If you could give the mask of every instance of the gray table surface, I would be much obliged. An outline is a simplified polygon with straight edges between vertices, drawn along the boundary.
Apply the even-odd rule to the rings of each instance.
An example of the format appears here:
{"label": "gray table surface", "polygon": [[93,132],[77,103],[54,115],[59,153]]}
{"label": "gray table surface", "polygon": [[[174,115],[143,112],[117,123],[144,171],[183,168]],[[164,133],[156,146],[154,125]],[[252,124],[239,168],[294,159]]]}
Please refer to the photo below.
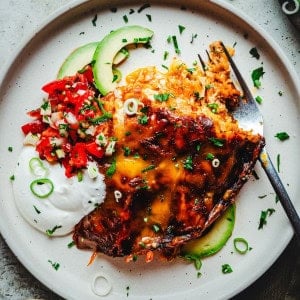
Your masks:
{"label": "gray table surface", "polygon": [[[45,20],[47,16],[63,5],[71,2],[71,0],[0,0],[0,72],[8,56],[21,44],[23,40]],[[293,300],[300,299],[300,263],[299,248],[295,239],[293,239],[286,249],[271,268],[259,279],[243,292],[235,297],[234,300],[247,299],[280,299]],[[291,24],[288,19],[281,11],[280,6],[277,0],[231,0],[223,0],[229,2],[237,8],[242,10],[251,19],[257,23],[270,34],[277,43],[283,50],[298,74],[300,75],[300,33]],[[29,273],[16,258],[0,235],[0,298],[7,299],[59,299],[61,298],[44,286]]]}

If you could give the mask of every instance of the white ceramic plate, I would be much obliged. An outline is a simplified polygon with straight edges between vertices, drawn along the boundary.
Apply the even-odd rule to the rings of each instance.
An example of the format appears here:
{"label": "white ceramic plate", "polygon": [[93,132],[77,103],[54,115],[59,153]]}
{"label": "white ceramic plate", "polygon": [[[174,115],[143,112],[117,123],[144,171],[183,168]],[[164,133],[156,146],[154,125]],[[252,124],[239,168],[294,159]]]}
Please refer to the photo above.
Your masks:
{"label": "white ceramic plate", "polygon": [[[125,263],[123,259],[113,259],[99,255],[93,265],[86,267],[91,253],[87,251],[79,251],[75,247],[68,249],[67,245],[71,240],[71,236],[51,239],[37,231],[25,222],[15,206],[9,177],[13,174],[22,146],[23,136],[19,127],[28,120],[26,112],[40,105],[43,95],[40,89],[43,84],[54,79],[61,64],[68,54],[75,48],[86,43],[99,40],[112,30],[125,25],[123,16],[128,15],[128,25],[139,24],[153,29],[155,33],[152,43],[154,51],[142,49],[133,52],[130,58],[123,67],[124,73],[140,66],[168,64],[162,59],[165,49],[174,55],[174,47],[166,42],[168,35],[176,34],[181,52],[181,58],[190,64],[197,59],[197,53],[204,53],[210,42],[221,39],[228,45],[235,45],[236,51],[235,59],[250,86],[252,86],[250,75],[253,69],[263,65],[265,72],[260,90],[253,90],[255,96],[260,94],[264,99],[261,109],[265,118],[265,136],[271,157],[275,160],[278,153],[281,155],[281,176],[291,197],[295,202],[296,207],[300,207],[299,169],[297,165],[300,160],[300,142],[299,138],[300,118],[299,98],[300,94],[295,74],[278,47],[262,30],[225,2],[217,1],[190,1],[184,9],[185,1],[164,1],[165,4],[153,4],[139,13],[138,9],[144,4],[128,0],[125,6],[119,5],[122,1],[106,1],[75,1],[71,7],[66,7],[53,16],[24,46],[15,56],[3,77],[0,95],[0,228],[2,234],[15,254],[33,275],[51,289],[68,299],[100,299],[91,288],[94,277],[99,276],[97,283],[98,293],[103,294],[111,287],[106,299],[126,298],[128,292],[130,298],[157,299],[212,299],[229,298],[244,289],[268,269],[284,249],[291,238],[293,232],[279,203],[275,203],[275,195],[260,167],[255,167],[260,179],[249,181],[242,190],[237,200],[237,217],[233,236],[221,252],[214,256],[203,260],[202,275],[199,279],[194,266],[179,259],[172,262],[155,261],[146,265],[141,259],[134,263]],[[252,248],[245,256],[234,252],[232,242],[234,237],[244,237]],[[260,211],[273,208],[277,211],[267,220],[267,224],[262,230],[258,230]],[[291,138],[283,143],[279,141],[273,136],[280,131],[287,131]],[[229,263],[233,269],[233,273],[224,275],[221,271],[221,264]],[[249,50],[255,46],[261,55],[260,61],[250,56]],[[60,267],[56,272],[47,260],[60,263]],[[179,35],[178,24],[186,27],[183,33]],[[111,12],[110,7],[117,7],[117,12]],[[191,44],[192,35],[198,35]],[[13,146],[13,152],[8,151],[9,146]],[[261,195],[268,195],[260,200]],[[151,14],[151,22],[147,16]],[[284,92],[281,97],[279,91]]]}

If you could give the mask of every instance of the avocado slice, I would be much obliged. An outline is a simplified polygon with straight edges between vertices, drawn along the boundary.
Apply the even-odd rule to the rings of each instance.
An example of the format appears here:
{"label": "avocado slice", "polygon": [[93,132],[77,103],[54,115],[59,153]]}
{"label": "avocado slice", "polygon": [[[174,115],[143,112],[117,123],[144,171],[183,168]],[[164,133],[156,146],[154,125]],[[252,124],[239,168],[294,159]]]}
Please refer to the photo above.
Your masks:
{"label": "avocado slice", "polygon": [[211,228],[206,234],[199,238],[191,241],[184,245],[180,254],[184,257],[194,257],[201,258],[212,255],[218,252],[224,246],[231,235],[234,227],[235,219],[235,204],[231,204],[226,210],[222,216],[213,224]]}
{"label": "avocado slice", "polygon": [[113,61],[116,55],[121,49],[130,44],[137,43],[146,43],[150,40],[153,35],[153,31],[149,29],[136,25],[131,26],[125,26],[113,31],[102,39],[98,45],[94,54],[93,59],[94,63],[93,68],[95,83],[101,94],[105,95],[114,89],[116,85],[114,79],[112,67],[113,67]]}
{"label": "avocado slice", "polygon": [[[75,49],[65,60],[61,66],[58,72],[57,79],[61,79],[66,76],[72,76],[76,74],[80,70],[92,62],[94,53],[96,49],[99,42],[93,42],[86,44]],[[113,65],[117,65],[119,64],[129,57],[129,51],[123,47],[115,56],[113,61]]]}
{"label": "avocado slice", "polygon": [[80,70],[87,65],[91,63],[95,51],[99,42],[92,42],[87,44],[86,44],[74,50],[66,59],[63,63],[58,72],[57,78],[60,79],[66,76],[71,76],[76,74],[78,70]]}

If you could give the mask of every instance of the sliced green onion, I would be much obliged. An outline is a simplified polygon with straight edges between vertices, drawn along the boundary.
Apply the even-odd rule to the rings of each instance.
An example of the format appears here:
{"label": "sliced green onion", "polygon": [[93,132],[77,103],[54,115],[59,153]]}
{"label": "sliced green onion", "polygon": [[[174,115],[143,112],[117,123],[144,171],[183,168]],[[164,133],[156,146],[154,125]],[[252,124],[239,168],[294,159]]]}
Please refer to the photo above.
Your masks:
{"label": "sliced green onion", "polygon": [[129,98],[124,102],[124,106],[123,104],[125,114],[129,115],[130,116],[135,115],[137,113],[138,109],[139,102],[138,99],[134,98]]}
{"label": "sliced green onion", "polygon": [[30,187],[31,192],[36,196],[41,199],[46,198],[50,195],[51,195],[54,190],[54,186],[52,181],[50,179],[46,178],[40,178],[31,182]]}
{"label": "sliced green onion", "polygon": [[38,158],[36,157],[34,157],[30,159],[29,163],[29,167],[31,171],[34,175],[43,177],[46,176],[46,175],[48,171],[44,166],[42,161]]}
{"label": "sliced green onion", "polygon": [[233,242],[234,246],[234,248],[237,252],[241,254],[245,254],[249,249],[248,242],[243,238],[235,238]]}

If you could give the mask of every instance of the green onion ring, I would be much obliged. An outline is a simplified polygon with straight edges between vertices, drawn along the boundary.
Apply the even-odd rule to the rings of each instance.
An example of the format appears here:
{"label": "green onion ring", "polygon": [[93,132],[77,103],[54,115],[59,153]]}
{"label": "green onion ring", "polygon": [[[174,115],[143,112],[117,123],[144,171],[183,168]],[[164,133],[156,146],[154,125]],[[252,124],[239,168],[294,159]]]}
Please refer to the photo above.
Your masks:
{"label": "green onion ring", "polygon": [[[47,196],[51,195],[54,189],[54,187],[53,183],[50,179],[46,178],[40,178],[31,182],[30,187],[31,192],[36,196],[39,198],[43,199],[49,197]],[[46,184],[50,185],[50,187],[49,191],[43,194],[39,194],[35,189],[35,186],[38,185],[43,185]]]}
{"label": "green onion ring", "polygon": [[36,157],[34,157],[30,159],[29,163],[29,167],[31,171],[34,175],[39,176],[47,174],[47,170],[44,166],[42,160]]}
{"label": "green onion ring", "polygon": [[[240,238],[235,238],[233,242],[235,250],[239,253],[241,254],[245,254],[248,250],[249,249],[248,242],[243,238],[242,238],[238,237]],[[239,243],[244,245],[245,247],[245,249],[240,249],[238,246]]]}

